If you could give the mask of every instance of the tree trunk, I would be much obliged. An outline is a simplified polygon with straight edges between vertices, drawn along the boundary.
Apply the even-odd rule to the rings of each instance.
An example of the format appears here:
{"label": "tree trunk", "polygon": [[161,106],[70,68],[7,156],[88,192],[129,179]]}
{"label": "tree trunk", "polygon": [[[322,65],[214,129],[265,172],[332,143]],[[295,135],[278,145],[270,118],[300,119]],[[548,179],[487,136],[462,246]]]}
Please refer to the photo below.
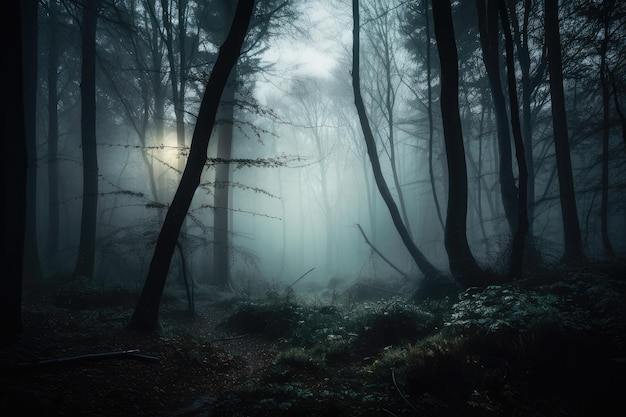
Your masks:
{"label": "tree trunk", "polygon": [[558,0],[544,0],[545,10],[545,41],[548,53],[548,69],[550,77],[550,87],[554,141],[559,182],[561,208],[564,236],[564,252],[562,258],[562,262],[569,262],[578,261],[584,258],[575,194],[572,171],[565,104],[562,68],[561,46],[558,13]]}
{"label": "tree trunk", "polygon": [[22,29],[19,25],[16,30],[15,22],[21,18],[25,20],[33,17],[26,15],[28,9],[20,6],[25,2],[9,2],[4,5],[2,26],[3,39],[11,39],[6,44],[3,52],[6,59],[14,64],[5,66],[5,95],[8,105],[3,113],[3,123],[5,147],[2,153],[2,177],[12,179],[5,183],[5,197],[10,204],[4,204],[2,218],[2,258],[3,272],[0,276],[0,347],[22,331],[21,308],[22,279],[26,213],[26,194],[28,167],[24,109],[23,67],[22,54]]}
{"label": "tree trunk", "polygon": [[458,99],[458,61],[455,37],[452,18],[451,7],[449,0],[434,0],[432,3],[435,35],[439,54],[441,73],[441,109],[447,159],[449,189],[444,242],[448,255],[451,272],[461,287],[481,286],[486,282],[482,272],[470,250],[466,233],[467,199],[467,173]]}
{"label": "tree trunk", "polygon": [[359,21],[359,0],[353,0],[353,53],[352,74],[355,103],[361,124],[375,180],[382,197],[388,208],[394,224],[402,240],[418,267],[427,279],[437,279],[441,274],[426,258],[421,251],[417,248],[403,222],[401,215],[385,181],[380,164],[373,133],[368,120],[360,89],[360,77],[359,72],[360,66],[359,47],[359,30],[360,26]]}
{"label": "tree trunk", "polygon": [[605,18],[603,25],[603,29],[604,37],[601,44],[600,52],[601,56],[600,71],[600,82],[602,91],[603,109],[602,157],[602,171],[601,188],[602,192],[601,205],[601,230],[603,246],[605,255],[609,257],[614,257],[614,251],[609,237],[608,228],[608,208],[609,168],[609,153],[610,107],[610,99],[609,85],[607,77],[607,65],[606,58],[609,40],[609,19]]}
{"label": "tree trunk", "polygon": [[[213,275],[210,280],[213,284],[223,289],[229,288],[230,276],[229,235],[230,231],[229,218],[229,201],[231,168],[229,163],[217,163],[215,169],[214,212],[213,271]],[[236,64],[231,72],[220,103],[220,125],[218,125],[218,136],[217,158],[228,161],[231,157],[234,125],[234,107],[237,77],[236,73],[237,69]]]}
{"label": "tree trunk", "polygon": [[189,156],[180,182],[168,211],[160,232],[143,289],[129,324],[130,329],[138,331],[159,331],[159,305],[178,236],[189,208],[207,159],[207,151],[222,93],[228,80],[231,71],[238,59],[241,47],[244,41],[254,7],[254,0],[239,0],[231,28],[227,38],[221,47],[205,90],[193,135]]}
{"label": "tree trunk", "polygon": [[[500,34],[498,28],[498,5],[496,0],[477,0],[478,23],[483,57],[492,96],[496,118],[499,156],[499,176],[501,195],[503,206],[509,227],[509,231],[514,234],[517,229],[518,220],[517,203],[517,191],[513,174],[511,147],[511,140],[509,130],[509,122],[507,114],[505,98],[503,93],[500,72],[499,53],[500,55],[499,40]],[[484,1],[488,2],[486,7]]]}
{"label": "tree trunk", "polygon": [[499,11],[505,38],[506,62],[508,81],[507,80],[510,104],[511,122],[519,174],[518,217],[519,221],[513,237],[510,270],[510,276],[515,279],[521,277],[522,273],[524,249],[524,244],[528,227],[527,197],[528,181],[528,172],[522,135],[516,84],[514,57],[514,47],[505,0],[499,0]]}
{"label": "tree trunk", "polygon": [[58,31],[57,12],[57,0],[51,0],[49,4],[49,25],[48,40],[49,44],[48,57],[47,79],[48,87],[48,156],[47,161],[48,165],[47,169],[48,173],[48,211],[47,220],[48,230],[46,244],[46,251],[48,256],[54,256],[58,250],[59,228],[60,213],[59,212],[59,190],[58,163],[57,159],[59,130],[58,121],[58,56],[57,29]]}
{"label": "tree trunk", "polygon": [[433,163],[434,129],[432,102],[432,94],[431,71],[432,67],[431,58],[431,49],[430,20],[428,14],[428,0],[423,0],[425,21],[426,43],[426,58],[427,80],[427,108],[429,128],[428,157],[430,183],[438,219],[443,231],[445,230],[445,226],[437,193],[434,174]]}
{"label": "tree trunk", "polygon": [[97,7],[98,0],[87,0],[83,3],[82,20],[82,55],[81,78],[81,127],[83,166],[83,191],[80,238],[77,263],[74,273],[74,277],[92,278],[94,273],[96,234],[97,202],[98,198],[98,170],[96,140],[96,111],[95,78]]}
{"label": "tree trunk", "polygon": [[518,60],[521,74],[522,101],[523,137],[528,175],[527,210],[528,224],[528,235],[532,241],[533,234],[535,191],[534,159],[532,154],[533,146],[532,126],[531,101],[532,86],[530,74],[530,53],[528,43],[528,26],[532,0],[524,0],[524,9],[523,26],[521,32],[520,30],[515,11],[515,3],[511,0],[509,0],[509,7],[513,29],[513,35],[516,42]]}
{"label": "tree trunk", "polygon": [[38,249],[37,238],[37,149],[36,126],[36,102],[38,81],[37,66],[38,43],[37,38],[38,33],[37,18],[37,12],[38,4],[37,0],[25,0],[21,2],[23,6],[22,34],[23,46],[23,62],[24,76],[23,80],[25,111],[24,117],[25,121],[28,161],[26,220],[23,280],[32,282],[41,280],[42,274]]}

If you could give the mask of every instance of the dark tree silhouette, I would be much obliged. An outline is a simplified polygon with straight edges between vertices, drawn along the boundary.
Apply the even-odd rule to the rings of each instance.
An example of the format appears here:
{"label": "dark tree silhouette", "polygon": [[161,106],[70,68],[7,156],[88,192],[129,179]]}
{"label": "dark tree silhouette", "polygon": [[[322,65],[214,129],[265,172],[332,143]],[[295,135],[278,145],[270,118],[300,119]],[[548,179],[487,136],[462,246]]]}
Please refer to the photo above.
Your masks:
{"label": "dark tree silhouette", "polygon": [[58,17],[58,0],[50,0],[47,9],[48,22],[47,41],[48,51],[47,74],[48,129],[47,140],[47,151],[48,155],[47,168],[48,201],[46,254],[51,257],[58,252],[59,231],[59,165],[57,156],[58,152],[59,128],[58,105],[59,105],[58,88],[59,49],[58,36],[59,26]]}
{"label": "dark tree silhouette", "polygon": [[609,195],[609,141],[610,119],[610,97],[607,56],[609,43],[611,40],[610,31],[611,17],[611,11],[615,6],[615,0],[604,0],[600,7],[599,14],[602,26],[602,32],[603,36],[600,47],[600,81],[602,93],[603,108],[602,137],[602,174],[601,183],[602,195],[601,218],[601,228],[603,247],[606,256],[612,257],[615,255],[612,244],[609,237],[608,217]]}
{"label": "dark tree silhouette", "polygon": [[434,30],[438,48],[441,72],[441,109],[448,169],[448,179],[449,189],[444,241],[449,260],[450,270],[460,286],[464,288],[484,285],[486,281],[484,274],[470,251],[466,233],[467,213],[467,172],[458,98],[458,59],[450,0],[434,0],[432,4],[434,23]]}
{"label": "dark tree silhouette", "polygon": [[358,0],[353,0],[353,52],[352,75],[355,103],[361,124],[375,180],[380,193],[389,210],[393,222],[402,240],[416,264],[427,279],[435,279],[441,275],[440,271],[429,262],[413,241],[406,227],[403,222],[400,212],[392,196],[384,178],[377,152],[374,136],[370,126],[360,89],[360,31],[359,4]]}
{"label": "dark tree silhouette", "polygon": [[77,263],[74,273],[74,277],[92,278],[94,273],[98,192],[98,172],[96,130],[96,96],[95,87],[96,65],[96,33],[98,0],[85,0],[82,6],[82,24],[81,28],[82,42],[81,87],[81,127],[83,167],[83,190],[80,237]]}
{"label": "dark tree silhouette", "polygon": [[498,5],[500,17],[505,38],[507,81],[510,105],[511,121],[512,130],[515,146],[519,175],[519,188],[517,214],[518,219],[517,226],[513,236],[510,270],[510,274],[512,278],[517,278],[521,276],[523,263],[524,249],[524,244],[529,225],[528,218],[527,202],[528,198],[528,171],[522,134],[521,123],[519,115],[519,107],[516,84],[514,57],[514,45],[505,0],[498,0]]}
{"label": "dark tree silhouette", "polygon": [[2,263],[3,271],[0,275],[0,345],[10,340],[21,331],[21,299],[26,210],[27,156],[24,103],[22,47],[22,34],[20,25],[15,24],[21,18],[27,21],[29,17],[20,13],[29,9],[21,8],[25,2],[10,2],[5,5],[2,15],[2,31],[3,39],[11,39],[6,44],[3,52],[6,60],[12,64],[4,67],[6,80],[5,95],[8,105],[3,112],[4,149],[2,153],[2,177],[6,179],[2,220]]}
{"label": "dark tree silhouette", "polygon": [[37,241],[36,215],[37,211],[37,158],[36,127],[37,123],[36,110],[37,82],[38,78],[37,73],[38,38],[37,15],[38,4],[37,0],[25,0],[21,2],[23,9],[22,31],[23,47],[23,60],[24,76],[23,83],[25,99],[25,123],[28,159],[27,196],[24,265],[24,281],[39,281],[42,277]]}
{"label": "dark tree silhouette", "polygon": [[169,268],[176,245],[177,239],[195,192],[200,182],[200,178],[207,159],[207,151],[222,93],[225,87],[230,74],[238,59],[248,28],[254,7],[254,0],[239,0],[229,34],[222,45],[208,81],[199,111],[193,135],[189,156],[180,182],[166,216],[160,232],[143,289],[129,324],[130,329],[138,331],[159,331],[159,307]]}
{"label": "dark tree silhouette", "polygon": [[522,26],[520,27],[516,11],[516,6],[515,2],[509,1],[508,6],[512,18],[510,19],[513,31],[513,38],[516,46],[517,58],[521,74],[523,133],[527,170],[528,168],[528,190],[527,195],[528,219],[529,223],[528,232],[529,238],[532,239],[534,234],[533,230],[535,197],[535,176],[534,159],[532,151],[533,147],[533,137],[531,104],[532,100],[532,94],[544,79],[545,68],[547,63],[546,59],[545,48],[543,48],[539,62],[535,72],[531,77],[531,61],[529,41],[530,38],[529,31],[530,14],[532,6],[532,0],[523,0],[523,9]]}
{"label": "dark tree silhouette", "polygon": [[563,262],[577,261],[584,258],[581,235],[576,203],[569,144],[563,80],[561,45],[558,12],[558,0],[544,0],[545,9],[544,13],[545,25],[545,40],[548,56],[548,69],[550,77],[550,86],[553,132],[559,183],[560,199],[564,237],[564,252],[562,258]]}
{"label": "dark tree silhouette", "polygon": [[504,93],[503,94],[500,70],[500,48],[499,43],[500,35],[498,21],[498,3],[494,0],[489,0],[486,5],[484,0],[477,0],[478,22],[483,59],[485,65],[496,117],[499,158],[499,177],[501,197],[510,232],[515,233],[518,224],[517,193],[513,172],[511,148],[511,140]]}

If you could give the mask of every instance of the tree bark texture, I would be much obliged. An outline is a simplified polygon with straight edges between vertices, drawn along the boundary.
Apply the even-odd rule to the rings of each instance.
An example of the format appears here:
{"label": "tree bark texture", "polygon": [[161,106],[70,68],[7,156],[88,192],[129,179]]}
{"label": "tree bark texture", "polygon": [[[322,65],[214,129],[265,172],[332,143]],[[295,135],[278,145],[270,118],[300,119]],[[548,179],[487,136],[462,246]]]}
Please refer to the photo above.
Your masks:
{"label": "tree bark texture", "polygon": [[231,28],[227,38],[222,45],[208,81],[202,101],[192,139],[189,156],[180,182],[166,216],[160,232],[143,289],[129,324],[130,329],[140,331],[159,331],[159,305],[178,237],[195,192],[200,183],[200,178],[207,159],[207,151],[212,131],[214,127],[221,96],[230,74],[238,59],[248,28],[254,7],[254,0],[239,0]]}

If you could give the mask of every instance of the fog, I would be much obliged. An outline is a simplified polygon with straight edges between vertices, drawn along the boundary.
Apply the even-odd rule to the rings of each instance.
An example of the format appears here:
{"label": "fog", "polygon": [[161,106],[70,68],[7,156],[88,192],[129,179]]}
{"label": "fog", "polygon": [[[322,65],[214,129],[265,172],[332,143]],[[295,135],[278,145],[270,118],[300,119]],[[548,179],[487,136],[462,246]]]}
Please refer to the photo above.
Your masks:
{"label": "fog", "polygon": [[[342,2],[295,3],[296,16],[277,30],[256,53],[261,70],[249,74],[237,86],[229,186],[230,286],[239,291],[252,281],[284,286],[311,272],[293,287],[305,291],[316,283],[322,286],[335,277],[345,284],[364,279],[398,279],[401,275],[373,251],[373,246],[416,283],[423,277],[400,239],[374,181],[354,103],[351,81],[351,9]],[[94,274],[99,284],[142,287],[163,219],[180,179],[181,161],[185,163],[209,64],[190,71],[185,100],[186,148],[177,146],[176,117],[171,99],[166,100],[162,141],[156,137],[154,112],[142,119],[138,82],[120,79],[133,73],[131,56],[110,38],[119,28],[103,19],[98,47],[103,51],[97,79],[98,202],[96,264]],[[401,187],[403,214],[416,245],[437,268],[448,272],[448,260],[443,242],[444,232],[437,208],[445,222],[447,195],[447,177],[438,96],[433,97],[433,144],[430,150],[426,74],[423,62],[416,63],[415,52],[406,47],[399,4],[382,13],[375,2],[364,8],[362,85],[386,180],[399,205],[398,183]],[[48,154],[49,106],[45,99],[49,89],[42,63],[38,110],[39,153],[37,227],[45,276],[71,275],[76,261],[80,227],[82,188],[82,162],[80,140],[79,74],[73,34],[79,33],[69,18],[60,41],[63,52],[59,66],[59,131],[57,155]],[[475,256],[486,266],[501,268],[511,239],[500,197],[495,119],[486,94],[473,87],[484,77],[478,38],[459,42],[465,48],[474,48],[460,64],[463,130],[469,170],[468,240]],[[532,231],[546,261],[557,261],[562,249],[563,235],[546,94],[546,87],[536,90],[534,143],[536,198]],[[169,282],[176,286],[183,274],[199,285],[212,281],[215,163],[208,164],[188,214],[170,270]],[[576,135],[588,110],[599,117],[597,109],[580,101],[572,111],[572,157],[587,253],[601,254],[596,198],[592,186],[599,175],[599,166],[588,150],[595,148],[590,135]],[[610,201],[611,238],[618,253],[624,249],[623,167],[616,161],[612,161],[614,193]],[[50,246],[50,167],[53,163],[58,169],[59,220],[58,247]],[[385,74],[379,36],[384,36],[391,59]],[[599,99],[597,89],[579,92],[590,103]],[[208,158],[217,158],[217,138],[211,138]],[[150,187],[149,164],[154,172],[158,201]],[[142,120],[146,121],[144,144],[137,133]],[[580,88],[574,82],[567,84],[570,99]],[[431,86],[438,95],[438,72],[431,77]],[[40,43],[46,47],[46,26],[41,27]],[[611,134],[611,146],[618,147],[617,128]],[[163,58],[163,82],[166,87],[168,74]]]}

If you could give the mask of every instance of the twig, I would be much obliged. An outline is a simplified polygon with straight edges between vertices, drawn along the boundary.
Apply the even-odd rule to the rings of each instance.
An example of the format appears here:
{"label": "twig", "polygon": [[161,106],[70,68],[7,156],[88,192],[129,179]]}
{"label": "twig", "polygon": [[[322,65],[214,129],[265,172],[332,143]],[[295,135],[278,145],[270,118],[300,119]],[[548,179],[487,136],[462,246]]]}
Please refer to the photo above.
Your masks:
{"label": "twig", "polygon": [[138,349],[134,349],[134,350],[89,354],[68,357],[43,360],[32,362],[22,362],[15,365],[18,368],[36,368],[50,366],[59,364],[78,363],[92,360],[107,359],[132,359],[144,362],[151,363],[159,362],[161,360],[157,357],[140,354]]}
{"label": "twig", "polygon": [[392,379],[395,387],[398,392],[404,401],[414,410],[416,410],[416,409],[408,400],[402,392],[399,387],[396,380],[395,375],[395,368],[393,368],[391,369],[392,373]]}
{"label": "twig", "polygon": [[373,289],[378,291],[385,292],[393,294],[403,295],[405,293],[398,291],[392,290],[366,284],[358,282],[354,284],[352,288],[355,287],[359,286]]}
{"label": "twig", "polygon": [[398,417],[398,416],[389,410],[385,409],[386,408],[381,408],[381,410],[389,414],[394,417]]}
{"label": "twig", "polygon": [[291,287],[301,280],[302,279],[308,274],[316,268],[314,267],[312,268],[306,272],[295,281],[291,284],[288,286]]}
{"label": "twig", "polygon": [[240,339],[245,337],[250,336],[250,333],[246,333],[241,335],[230,337],[215,339],[210,341],[211,343],[223,341],[227,341]]}

